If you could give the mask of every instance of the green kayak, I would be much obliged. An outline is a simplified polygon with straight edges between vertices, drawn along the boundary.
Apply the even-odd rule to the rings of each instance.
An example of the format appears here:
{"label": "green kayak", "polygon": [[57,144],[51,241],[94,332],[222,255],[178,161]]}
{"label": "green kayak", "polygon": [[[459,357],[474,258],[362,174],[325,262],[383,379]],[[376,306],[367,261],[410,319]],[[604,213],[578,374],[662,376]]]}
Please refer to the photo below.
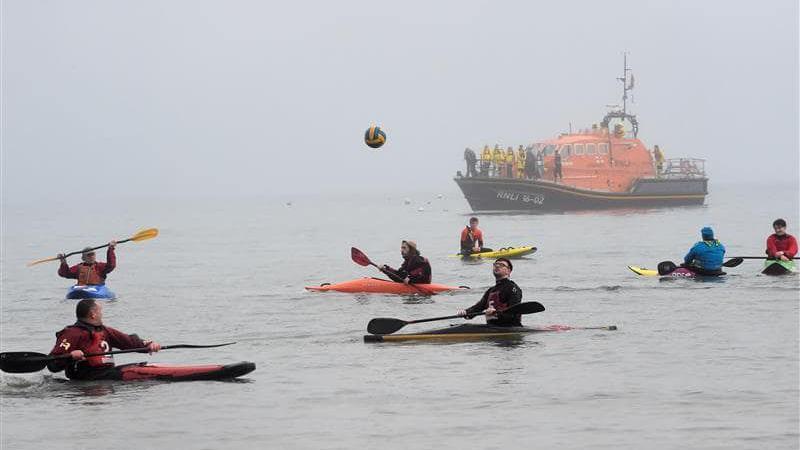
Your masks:
{"label": "green kayak", "polygon": [[794,273],[796,273],[796,266],[794,261],[792,260],[785,261],[781,260],[765,260],[764,268],[761,273],[767,275],[784,275]]}

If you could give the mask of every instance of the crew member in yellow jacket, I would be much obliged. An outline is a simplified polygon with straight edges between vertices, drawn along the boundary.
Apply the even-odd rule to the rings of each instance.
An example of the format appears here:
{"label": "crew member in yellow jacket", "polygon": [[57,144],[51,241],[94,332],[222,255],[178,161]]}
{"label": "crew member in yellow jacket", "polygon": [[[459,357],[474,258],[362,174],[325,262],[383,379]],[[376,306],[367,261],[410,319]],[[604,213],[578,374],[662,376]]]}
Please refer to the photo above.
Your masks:
{"label": "crew member in yellow jacket", "polygon": [[517,178],[522,179],[526,178],[525,176],[526,152],[521,144],[517,151],[516,163],[517,173]]}
{"label": "crew member in yellow jacket", "polygon": [[505,157],[502,150],[499,148],[499,144],[496,144],[493,151],[494,171],[494,176],[498,177],[503,176],[505,163]]}
{"label": "crew member in yellow jacket", "polygon": [[492,158],[492,153],[488,145],[485,145],[481,155],[480,170],[480,175],[485,177],[490,175],[491,166]]}

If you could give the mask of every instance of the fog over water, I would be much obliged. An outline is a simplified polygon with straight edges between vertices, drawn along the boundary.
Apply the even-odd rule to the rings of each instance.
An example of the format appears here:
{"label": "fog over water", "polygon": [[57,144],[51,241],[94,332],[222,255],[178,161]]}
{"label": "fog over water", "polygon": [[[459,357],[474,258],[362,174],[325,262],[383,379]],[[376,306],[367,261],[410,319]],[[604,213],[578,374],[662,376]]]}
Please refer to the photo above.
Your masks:
{"label": "fog over water", "polygon": [[[711,1],[509,2],[408,2],[378,5],[367,1],[274,3],[252,1],[58,2],[10,0],[2,3],[3,202],[54,196],[80,181],[98,187],[81,192],[84,203],[123,196],[177,196],[262,194],[329,191],[443,189],[461,163],[463,148],[493,144],[514,145],[552,137],[570,126],[581,129],[601,120],[608,104],[619,104],[622,52],[627,50],[636,80],[633,109],[642,124],[640,137],[650,146],[658,143],[669,156],[707,157],[712,182],[787,182],[798,185],[798,2]],[[362,145],[363,132],[371,122],[382,124],[390,142],[378,152]]]}

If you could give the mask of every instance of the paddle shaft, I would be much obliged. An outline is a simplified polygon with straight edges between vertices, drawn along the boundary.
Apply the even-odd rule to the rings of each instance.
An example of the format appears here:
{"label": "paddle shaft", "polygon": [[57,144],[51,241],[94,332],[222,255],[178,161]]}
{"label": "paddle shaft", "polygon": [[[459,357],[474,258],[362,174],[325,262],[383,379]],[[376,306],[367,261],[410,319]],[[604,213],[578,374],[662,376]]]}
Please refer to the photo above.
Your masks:
{"label": "paddle shaft", "polygon": [[738,257],[733,257],[730,259],[753,259],[772,260],[777,260],[778,258],[771,257],[767,256],[740,256]]}
{"label": "paddle shaft", "polygon": [[[230,343],[207,345],[202,345],[182,344],[161,346],[161,350],[184,348],[211,348],[225,346],[234,344],[235,342]],[[85,354],[84,357],[89,357],[109,355],[139,352],[144,352],[148,351],[149,347],[141,347],[139,348],[121,350],[117,350],[101,353],[97,353]],[[41,361],[45,361],[69,358],[71,358],[71,354],[67,353],[65,354],[52,356],[48,355],[40,357],[36,357],[36,360]]]}
{"label": "paddle shaft", "polygon": [[[84,250],[78,250],[80,251],[76,251],[68,253],[64,255],[65,258],[71,256],[78,254],[80,254],[84,252]],[[104,248],[109,246],[111,244],[106,244],[95,247],[92,247],[90,250],[92,251]],[[118,244],[128,242],[132,240],[132,238],[128,238],[126,239],[115,242]]]}

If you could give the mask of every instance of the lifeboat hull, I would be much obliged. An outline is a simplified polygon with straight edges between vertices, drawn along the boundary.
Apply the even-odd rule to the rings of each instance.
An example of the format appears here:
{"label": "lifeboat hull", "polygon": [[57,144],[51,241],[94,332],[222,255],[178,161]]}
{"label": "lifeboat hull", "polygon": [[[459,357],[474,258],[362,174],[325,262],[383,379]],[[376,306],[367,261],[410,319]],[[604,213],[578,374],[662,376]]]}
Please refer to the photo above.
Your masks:
{"label": "lifeboat hull", "polygon": [[642,179],[635,182],[630,192],[605,192],[582,189],[548,181],[478,177],[458,177],[454,180],[461,190],[473,211],[489,212],[493,211],[504,212],[550,213],[568,211],[626,208],[652,208],[697,205],[703,205],[707,192],[707,178],[665,179]]}

